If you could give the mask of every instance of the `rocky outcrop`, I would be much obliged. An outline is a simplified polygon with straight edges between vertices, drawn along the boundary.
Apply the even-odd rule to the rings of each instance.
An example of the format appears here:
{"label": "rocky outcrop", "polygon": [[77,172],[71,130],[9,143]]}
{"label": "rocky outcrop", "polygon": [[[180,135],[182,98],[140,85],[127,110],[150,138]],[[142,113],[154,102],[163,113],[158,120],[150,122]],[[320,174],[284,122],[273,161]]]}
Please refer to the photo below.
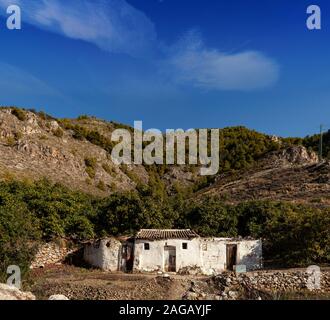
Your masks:
{"label": "rocky outcrop", "polygon": [[28,292],[23,292],[16,288],[16,287],[5,285],[7,284],[0,284],[0,301],[7,300],[35,300],[36,298],[32,293]]}
{"label": "rocky outcrop", "polygon": [[267,155],[263,161],[264,164],[268,162],[270,167],[286,166],[293,165],[298,166],[307,165],[311,165],[315,164],[319,162],[318,156],[315,152],[308,150],[303,146],[292,146],[281,151],[273,152]]}

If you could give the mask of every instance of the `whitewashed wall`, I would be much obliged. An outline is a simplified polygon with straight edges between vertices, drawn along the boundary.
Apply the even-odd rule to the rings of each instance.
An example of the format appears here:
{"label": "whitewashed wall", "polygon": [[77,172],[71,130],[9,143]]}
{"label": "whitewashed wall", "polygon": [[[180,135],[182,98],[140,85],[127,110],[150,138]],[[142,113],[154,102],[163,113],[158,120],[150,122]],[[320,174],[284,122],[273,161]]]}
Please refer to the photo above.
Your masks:
{"label": "whitewashed wall", "polygon": [[[196,238],[192,240],[164,240],[156,241],[136,240],[135,244],[134,261],[134,270],[147,272],[164,271],[164,246],[172,246],[176,247],[176,269],[178,273],[184,268],[189,268],[194,269],[199,267],[205,275],[217,274],[226,270],[226,244],[237,244],[237,264],[245,264],[247,271],[262,268],[262,248],[261,241],[257,240],[245,240],[233,241],[232,239],[220,238]],[[144,243],[149,243],[150,250],[144,250]],[[188,243],[188,249],[182,249],[182,243]]]}
{"label": "whitewashed wall", "polygon": [[[209,275],[221,273],[226,269],[226,244],[237,244],[237,264],[241,265],[245,265],[248,271],[262,268],[262,242],[259,240],[234,240],[226,238],[197,238],[190,240],[179,239],[155,241],[139,240],[135,240],[134,251],[134,271],[151,272],[164,271],[165,259],[164,246],[172,246],[176,248],[176,271],[179,272],[185,269],[197,270],[198,268],[204,274]],[[90,244],[85,245],[84,256],[85,261],[95,267],[108,271],[117,271],[122,270],[122,243],[114,238],[100,240]],[[150,250],[144,250],[144,243],[149,243]],[[187,243],[189,249],[183,249],[182,243]]]}
{"label": "whitewashed wall", "polygon": [[226,266],[226,242],[220,239],[212,238],[200,238],[201,258],[201,264],[203,273],[208,275],[217,274],[225,270]]}
{"label": "whitewashed wall", "polygon": [[[176,247],[176,270],[178,271],[182,268],[188,266],[200,266],[200,243],[198,238],[191,240],[176,240],[178,239],[168,240],[153,241],[137,240],[135,241],[134,260],[134,269],[140,271],[144,271],[148,272],[155,271],[164,271],[164,246],[172,246]],[[144,243],[150,243],[150,250],[144,250]],[[188,249],[182,249],[182,243],[188,243]]]}
{"label": "whitewashed wall", "polygon": [[84,260],[90,265],[101,269],[107,271],[118,271],[121,267],[121,254],[122,246],[121,242],[113,238],[109,239],[104,239],[97,241],[93,243],[86,244],[84,250]]}

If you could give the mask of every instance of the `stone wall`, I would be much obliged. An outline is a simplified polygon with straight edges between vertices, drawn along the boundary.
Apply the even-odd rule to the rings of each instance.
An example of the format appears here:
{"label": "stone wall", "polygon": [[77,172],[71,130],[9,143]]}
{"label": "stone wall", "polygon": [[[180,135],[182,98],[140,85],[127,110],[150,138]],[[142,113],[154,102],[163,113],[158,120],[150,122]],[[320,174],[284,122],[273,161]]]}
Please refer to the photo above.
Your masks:
{"label": "stone wall", "polygon": [[[272,299],[276,298],[277,294],[281,294],[293,292],[304,292],[309,291],[307,284],[310,276],[307,272],[301,270],[293,271],[265,271],[251,272],[239,274],[231,273],[225,273],[209,278],[206,282],[200,281],[193,281],[190,289],[184,297],[184,299],[193,300],[233,300],[248,299],[257,300]],[[320,278],[320,287],[313,290],[316,293],[330,293],[330,271],[322,271]]]}
{"label": "stone wall", "polygon": [[64,240],[58,240],[58,241],[46,243],[40,245],[31,266],[32,269],[37,268],[41,268],[46,266],[63,262],[68,255],[76,251],[78,249],[72,246],[71,244]]}

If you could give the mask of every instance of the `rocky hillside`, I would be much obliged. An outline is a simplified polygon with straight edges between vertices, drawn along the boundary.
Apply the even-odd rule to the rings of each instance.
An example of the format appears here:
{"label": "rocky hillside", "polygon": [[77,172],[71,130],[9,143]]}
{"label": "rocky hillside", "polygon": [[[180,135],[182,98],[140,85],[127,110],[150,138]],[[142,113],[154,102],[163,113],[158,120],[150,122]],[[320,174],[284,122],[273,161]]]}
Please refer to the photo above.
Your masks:
{"label": "rocky hillside", "polygon": [[10,107],[0,108],[0,179],[38,180],[44,178],[59,183],[72,189],[82,191],[93,195],[106,196],[114,192],[132,190],[138,185],[150,184],[150,180],[159,180],[169,190],[178,185],[182,189],[189,187],[199,191],[200,195],[210,194],[219,196],[229,203],[236,203],[240,201],[270,199],[326,205],[330,204],[330,161],[319,162],[316,153],[300,145],[288,144],[285,139],[270,137],[242,127],[221,129],[221,161],[219,175],[208,180],[199,176],[197,167],[171,166],[153,167],[140,165],[118,166],[112,162],[110,154],[114,145],[111,141],[111,133],[118,128],[133,129],[127,126],[101,120],[92,117],[82,116],[77,119],[56,119],[43,113]]}
{"label": "rocky hillside", "polygon": [[247,170],[242,170],[230,175],[230,173],[219,175],[215,183],[207,189],[200,192],[200,195],[217,195],[223,198],[226,202],[233,203],[252,200],[281,200],[299,203],[305,203],[321,205],[330,205],[330,161],[324,161],[319,163],[317,154],[312,151],[307,151],[305,147],[301,146],[294,146],[286,149],[270,153],[258,161],[257,165]]}
{"label": "rocky hillside", "polygon": [[[0,108],[0,179],[36,180],[46,178],[51,181],[60,183],[73,189],[96,195],[105,196],[115,191],[132,190],[140,183],[147,184],[151,176],[143,165],[123,166],[117,166],[111,161],[110,153],[112,145],[110,139],[113,130],[122,126],[115,123],[103,121],[92,117],[81,117],[77,119],[70,119],[58,120],[44,114],[15,108]],[[182,168],[169,168],[164,175],[164,180],[169,185],[177,181],[185,184],[194,183],[198,176],[186,171]]]}

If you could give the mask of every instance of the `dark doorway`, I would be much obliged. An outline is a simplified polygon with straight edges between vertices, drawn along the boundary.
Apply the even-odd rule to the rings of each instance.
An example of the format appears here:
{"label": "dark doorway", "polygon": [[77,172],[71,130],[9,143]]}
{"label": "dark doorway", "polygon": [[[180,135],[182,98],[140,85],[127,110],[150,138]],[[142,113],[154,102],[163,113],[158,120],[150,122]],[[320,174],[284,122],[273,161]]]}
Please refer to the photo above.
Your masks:
{"label": "dark doorway", "polygon": [[122,246],[122,257],[123,263],[122,268],[123,266],[123,271],[128,272],[132,272],[133,270],[134,258],[134,254],[133,243],[132,243],[129,242]]}
{"label": "dark doorway", "polygon": [[164,249],[164,268],[166,272],[176,272],[176,247],[172,246],[165,246]]}
{"label": "dark doorway", "polygon": [[235,244],[228,244],[226,247],[226,260],[227,270],[232,271],[234,270],[234,267],[237,263],[237,245]]}

